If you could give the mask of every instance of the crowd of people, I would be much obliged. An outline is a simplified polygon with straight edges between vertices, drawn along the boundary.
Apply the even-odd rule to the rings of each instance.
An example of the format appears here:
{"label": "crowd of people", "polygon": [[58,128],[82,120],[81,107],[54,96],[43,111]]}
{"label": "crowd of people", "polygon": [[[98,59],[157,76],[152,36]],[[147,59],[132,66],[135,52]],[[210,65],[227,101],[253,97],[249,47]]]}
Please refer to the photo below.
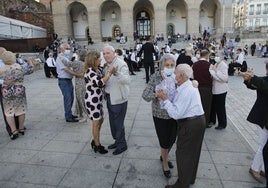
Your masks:
{"label": "crowd of people", "polygon": [[[235,56],[231,45],[224,40],[219,43],[209,39],[210,35],[206,33],[203,39],[199,38],[191,45],[185,49],[171,49],[169,44],[160,49],[149,36],[144,43],[137,43],[134,49],[116,49],[108,44],[100,51],[72,48],[73,42],[60,43],[56,45],[57,53],[53,55],[53,48],[46,47],[43,55],[46,60],[45,75],[49,78],[53,77],[58,79],[58,85],[63,97],[64,117],[66,122],[71,123],[84,122],[89,119],[92,125],[92,136],[91,147],[95,153],[105,154],[109,152],[100,142],[101,133],[100,133],[104,118],[103,104],[105,99],[107,105],[110,128],[114,142],[107,147],[110,150],[114,148],[113,155],[118,155],[128,149],[125,134],[124,122],[128,105],[129,86],[131,81],[130,76],[135,75],[134,71],[139,71],[143,67],[145,71],[145,81],[147,85],[143,92],[142,97],[145,101],[152,103],[152,117],[160,147],[160,159],[162,163],[163,174],[167,178],[171,178],[171,170],[174,166],[169,159],[169,152],[176,141],[176,157],[178,178],[174,185],[167,185],[166,188],[186,188],[195,183],[203,139],[206,128],[210,128],[217,123],[216,130],[224,130],[227,126],[227,118],[225,106],[226,97],[228,90],[228,76],[234,75],[235,67],[242,68],[245,57],[242,49],[238,48]],[[33,72],[32,60],[28,58],[27,62],[21,64],[16,62],[16,56],[0,47],[0,57],[2,65],[0,65],[1,91],[1,101],[8,132],[12,140],[18,138],[19,133],[24,135],[24,124],[26,108],[26,100],[25,89],[23,85],[23,76]],[[245,80],[245,84],[250,88],[256,83],[258,96],[256,101],[265,101],[267,79],[255,77],[252,71],[244,70],[242,74]],[[264,118],[260,125],[260,133],[262,140],[257,159],[261,159],[261,150],[267,151],[267,120]],[[268,164],[267,157],[264,152],[264,165],[253,165],[250,169],[250,173],[258,180],[260,174]],[[248,118],[252,123],[260,124],[254,121],[259,118],[254,117],[255,112],[251,112]],[[74,100],[76,108],[74,114],[72,110]],[[228,58],[232,59],[233,63],[227,62]],[[14,76],[10,79],[11,69]],[[73,86],[73,77],[75,77],[75,86]],[[258,110],[265,111],[262,107]]]}

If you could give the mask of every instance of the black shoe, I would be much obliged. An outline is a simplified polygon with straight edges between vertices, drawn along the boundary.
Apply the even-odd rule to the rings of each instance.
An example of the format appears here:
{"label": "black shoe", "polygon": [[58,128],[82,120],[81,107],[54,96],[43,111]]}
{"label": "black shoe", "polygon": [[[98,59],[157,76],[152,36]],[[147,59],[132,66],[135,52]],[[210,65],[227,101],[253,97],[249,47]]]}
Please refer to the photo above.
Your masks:
{"label": "black shoe", "polygon": [[116,149],[113,153],[113,155],[117,155],[122,153],[123,152],[127,150],[127,146],[124,147],[119,149]]}
{"label": "black shoe", "polygon": [[208,125],[210,124],[206,125],[206,128],[211,128],[212,126],[213,125]]}
{"label": "black shoe", "polygon": [[72,115],[72,119],[75,119],[79,117],[75,115]]}
{"label": "black shoe", "polygon": [[94,147],[94,151],[95,153],[99,152],[101,154],[105,154],[109,152],[105,149],[105,147],[101,145],[97,146],[95,145]]}
{"label": "black shoe", "polygon": [[166,170],[163,170],[164,176],[167,178],[171,178],[171,174],[170,170],[164,171]]}
{"label": "black shoe", "polygon": [[11,140],[14,140],[18,138],[19,136],[18,131],[16,130],[12,132],[10,136]]}
{"label": "black shoe", "polygon": [[24,135],[25,131],[25,129],[19,129],[19,131],[18,132],[22,135]]}
{"label": "black shoe", "polygon": [[116,148],[116,144],[115,143],[110,145],[109,144],[108,149],[115,149]]}
{"label": "black shoe", "polygon": [[[168,161],[168,165],[170,169],[171,167],[171,169],[175,167],[174,166],[171,161]],[[161,163],[163,160],[161,155],[160,158]]]}
{"label": "black shoe", "polygon": [[71,118],[73,119],[66,119],[66,122],[73,122],[71,123],[76,122],[80,121],[75,119]]}
{"label": "black shoe", "polygon": [[93,150],[96,146],[94,140],[92,140],[91,145],[91,146]]}
{"label": "black shoe", "polygon": [[219,126],[215,127],[216,130],[220,130],[225,129],[225,127]]}
{"label": "black shoe", "polygon": [[135,73],[131,73],[131,75],[137,75]]}

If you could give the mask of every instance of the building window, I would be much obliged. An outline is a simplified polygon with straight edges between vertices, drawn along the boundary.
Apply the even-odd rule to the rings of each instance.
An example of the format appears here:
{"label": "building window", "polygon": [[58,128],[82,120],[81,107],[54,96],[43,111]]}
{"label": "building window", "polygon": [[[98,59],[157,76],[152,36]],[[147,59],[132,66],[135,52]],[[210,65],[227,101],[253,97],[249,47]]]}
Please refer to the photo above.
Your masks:
{"label": "building window", "polygon": [[249,14],[252,15],[254,14],[254,5],[250,5],[250,7]]}
{"label": "building window", "polygon": [[260,19],[258,17],[255,21],[255,27],[258,28],[259,28],[260,24]]}
{"label": "building window", "polygon": [[257,8],[256,13],[257,15],[261,14],[261,4],[257,4]]}
{"label": "building window", "polygon": [[265,3],[264,6],[263,14],[268,14],[268,3]]}
{"label": "building window", "polygon": [[147,37],[151,35],[151,25],[150,18],[148,13],[144,11],[142,11],[138,13],[136,17],[136,26],[138,33],[138,35],[143,37]]}
{"label": "building window", "polygon": [[268,18],[263,18],[263,26],[268,26],[267,19]]}

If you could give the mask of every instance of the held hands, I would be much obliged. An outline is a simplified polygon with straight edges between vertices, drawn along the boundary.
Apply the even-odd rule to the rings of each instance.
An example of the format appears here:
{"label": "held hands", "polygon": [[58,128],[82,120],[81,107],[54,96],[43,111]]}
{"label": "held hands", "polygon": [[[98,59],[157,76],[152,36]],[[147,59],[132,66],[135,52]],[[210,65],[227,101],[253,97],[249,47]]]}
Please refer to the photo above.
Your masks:
{"label": "held hands", "polygon": [[109,71],[111,75],[114,74],[116,74],[118,70],[118,66],[116,67],[110,66],[112,67],[109,67],[108,73]]}
{"label": "held hands", "polygon": [[250,81],[251,79],[254,75],[253,69],[251,68],[250,67],[247,71],[247,72],[240,73],[245,81]]}
{"label": "held hands", "polygon": [[168,99],[167,90],[165,89],[159,89],[156,94],[155,96],[163,100],[164,101]]}

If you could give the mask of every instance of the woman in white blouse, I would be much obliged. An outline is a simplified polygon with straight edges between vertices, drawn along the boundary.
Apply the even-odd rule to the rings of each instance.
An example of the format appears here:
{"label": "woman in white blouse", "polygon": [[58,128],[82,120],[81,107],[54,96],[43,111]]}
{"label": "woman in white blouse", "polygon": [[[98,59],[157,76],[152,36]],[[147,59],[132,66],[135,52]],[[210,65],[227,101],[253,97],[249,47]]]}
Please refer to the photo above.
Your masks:
{"label": "woman in white blouse", "polygon": [[222,55],[218,52],[215,57],[215,64],[210,66],[210,67],[209,71],[213,78],[212,95],[213,93],[212,105],[211,110],[210,121],[211,125],[216,123],[216,115],[218,120],[218,126],[214,129],[221,130],[227,127],[227,123],[225,103],[225,102],[228,89],[228,66],[224,60]]}

